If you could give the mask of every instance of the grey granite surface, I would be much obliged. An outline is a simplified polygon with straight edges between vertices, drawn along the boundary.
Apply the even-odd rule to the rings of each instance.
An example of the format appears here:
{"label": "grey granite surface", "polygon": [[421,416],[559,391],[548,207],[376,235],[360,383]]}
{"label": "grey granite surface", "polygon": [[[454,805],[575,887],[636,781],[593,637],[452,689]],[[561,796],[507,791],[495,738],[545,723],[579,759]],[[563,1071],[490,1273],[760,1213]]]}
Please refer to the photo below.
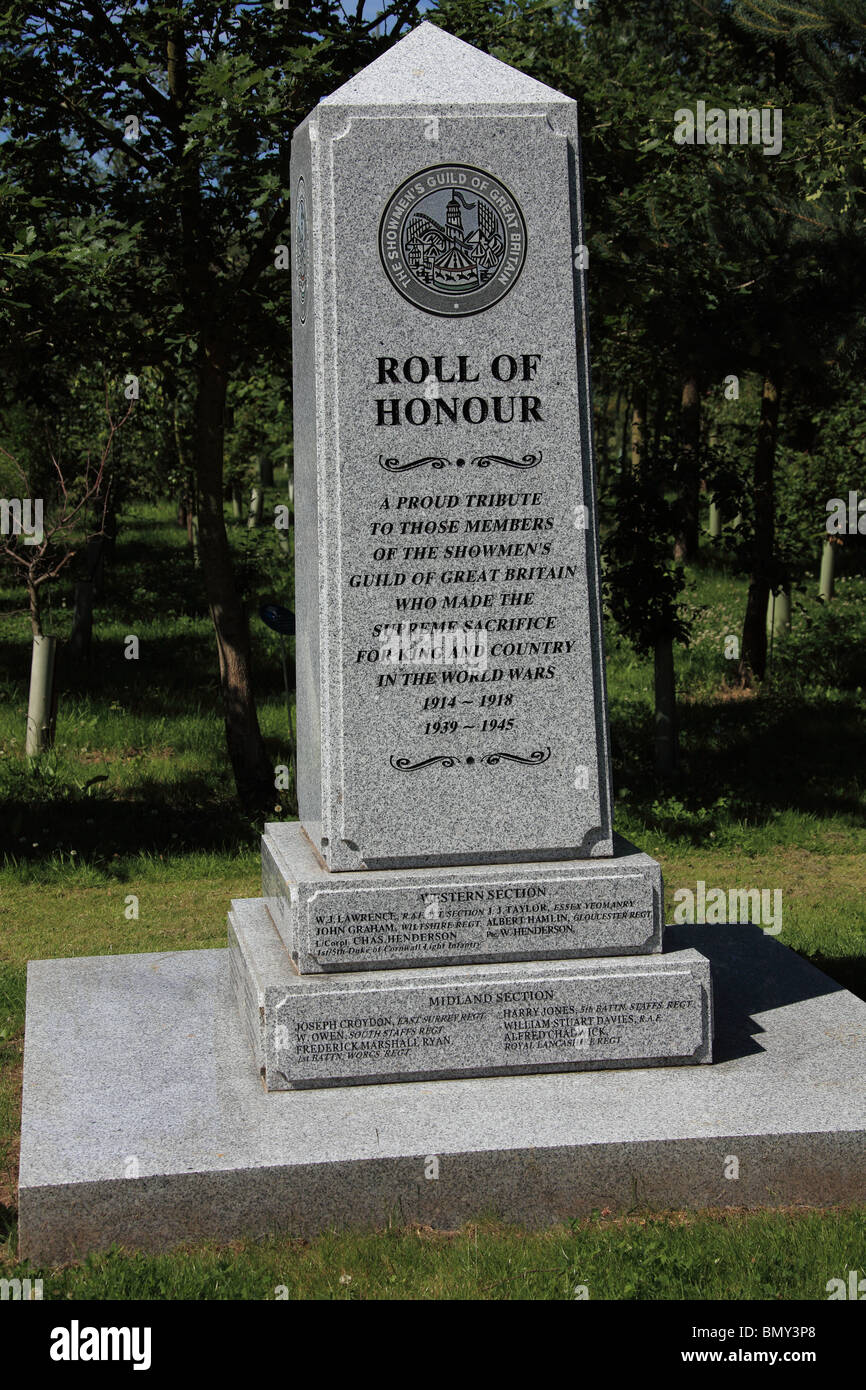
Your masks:
{"label": "grey granite surface", "polygon": [[522,73],[428,22],[423,22],[400,42],[323,100],[322,105],[341,107],[348,105],[395,106],[443,104],[464,105],[500,105],[561,103],[570,100],[551,87]]}
{"label": "grey granite surface", "polygon": [[265,901],[300,974],[418,965],[457,964],[487,961],[656,953],[662,949],[662,883],[659,863],[616,836],[613,859],[439,869],[427,868],[329,873],[319,861],[305,833],[296,823],[268,824],[262,843],[262,890]]}
{"label": "grey granite surface", "polygon": [[[184,1240],[234,1238],[277,1231],[303,1235],[331,1226],[416,1220],[445,1228],[491,1213],[532,1227],[601,1208],[830,1204],[866,1200],[866,1004],[755,927],[668,928],[674,946],[698,948],[712,960],[717,1022],[714,1065],[485,1078],[265,1094],[235,1010],[226,950],[31,962],[29,969],[20,1188],[21,1253],[41,1263],[118,1243],[157,1251]],[[731,1154],[738,1158],[739,1179],[726,1179]],[[431,1156],[438,1160],[438,1179],[425,1178]]]}
{"label": "grey granite surface", "polygon": [[[294,135],[292,185],[303,223],[294,217],[295,466],[299,796],[301,821],[331,870],[606,857],[612,853],[610,781],[583,277],[575,259],[582,240],[575,103],[426,23],[312,111]],[[441,654],[457,634],[459,650]]]}
{"label": "grey granite surface", "polygon": [[697,952],[681,950],[664,955],[486,964],[298,976],[262,900],[234,901],[228,920],[234,989],[268,1090],[364,1082],[647,1065],[671,1065],[711,1061],[712,990],[708,960]]}

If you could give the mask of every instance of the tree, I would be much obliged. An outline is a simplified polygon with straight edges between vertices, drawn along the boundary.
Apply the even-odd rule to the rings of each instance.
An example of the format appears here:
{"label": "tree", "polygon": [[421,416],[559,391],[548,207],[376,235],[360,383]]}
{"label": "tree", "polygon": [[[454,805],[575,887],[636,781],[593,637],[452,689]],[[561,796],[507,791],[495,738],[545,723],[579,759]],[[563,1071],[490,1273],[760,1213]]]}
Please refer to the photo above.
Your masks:
{"label": "tree", "polygon": [[50,490],[0,444],[0,457],[6,461],[5,476],[18,475],[21,497],[3,500],[2,507],[11,513],[11,525],[4,524],[0,533],[9,537],[0,544],[0,556],[26,590],[33,649],[26,747],[28,754],[40,752],[49,744],[56,700],[54,681],[55,639],[43,633],[42,589],[59,577],[73,559],[79,547],[104,534],[110,492],[105,485],[106,465],[118,430],[129,420],[132,404],[120,420],[112,420],[108,390],[106,386],[107,436],[95,464],[90,450],[84,459],[63,463],[52,454],[53,496],[46,498]]}
{"label": "tree", "polygon": [[615,521],[604,541],[606,603],[616,624],[640,655],[652,654],[654,666],[654,734],[656,771],[665,778],[676,770],[678,757],[674,664],[674,642],[688,643],[689,630],[679,602],[684,585],[683,567],[672,563],[670,539],[676,521],[676,508],[663,498],[658,471],[664,471],[663,461],[645,453],[640,474],[627,473],[617,482]]}
{"label": "tree", "polygon": [[[138,8],[103,0],[28,4],[13,0],[0,17],[0,90],[3,94],[0,178],[9,195],[5,215],[15,249],[14,290],[0,309],[12,331],[10,357],[28,334],[30,388],[41,390],[50,371],[103,362],[111,375],[159,366],[190,385],[195,402],[192,440],[202,572],[215,633],[228,749],[239,794],[252,807],[270,807],[274,782],[255,712],[247,614],[237,592],[223,513],[224,422],[228,384],[236,373],[284,370],[285,346],[290,339],[290,280],[277,249],[288,236],[290,139],[293,128],[322,95],[376,56],[415,15],[415,4],[393,3],[371,21],[360,4],[349,20],[332,0],[284,9],[163,0]],[[59,278],[65,289],[61,311],[54,308]]]}

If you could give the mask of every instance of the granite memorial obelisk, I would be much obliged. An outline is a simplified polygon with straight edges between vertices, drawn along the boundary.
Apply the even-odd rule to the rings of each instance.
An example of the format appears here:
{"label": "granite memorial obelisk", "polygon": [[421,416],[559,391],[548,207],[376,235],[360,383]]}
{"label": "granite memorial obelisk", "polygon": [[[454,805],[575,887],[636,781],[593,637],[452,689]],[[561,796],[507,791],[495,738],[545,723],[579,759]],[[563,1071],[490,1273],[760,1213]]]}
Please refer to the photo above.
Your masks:
{"label": "granite memorial obelisk", "polygon": [[292,164],[299,823],[269,827],[263,841],[263,902],[233,907],[230,938],[237,991],[266,1086],[273,1089],[385,1080],[709,1061],[712,1005],[709,963],[695,951],[662,952],[660,866],[613,836],[583,273],[576,103],[426,24],[317,106],[294,135]]}

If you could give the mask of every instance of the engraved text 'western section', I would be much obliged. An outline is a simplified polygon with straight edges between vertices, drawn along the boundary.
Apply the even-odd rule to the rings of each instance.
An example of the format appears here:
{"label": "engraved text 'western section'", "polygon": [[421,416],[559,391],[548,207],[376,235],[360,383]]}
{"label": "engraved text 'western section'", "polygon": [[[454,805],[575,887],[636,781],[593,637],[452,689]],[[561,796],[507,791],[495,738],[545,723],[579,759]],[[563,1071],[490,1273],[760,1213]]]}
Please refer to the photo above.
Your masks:
{"label": "engraved text 'western section'", "polygon": [[621,941],[628,944],[635,940],[635,924],[640,924],[649,937],[653,923],[652,891],[648,882],[639,887],[602,880],[589,885],[565,881],[540,884],[442,888],[427,892],[393,893],[366,908],[356,894],[345,907],[337,894],[326,895],[310,911],[310,937],[313,953],[320,963],[334,965],[374,959],[448,959],[501,952],[547,953],[580,949],[588,926],[596,949],[614,949]]}

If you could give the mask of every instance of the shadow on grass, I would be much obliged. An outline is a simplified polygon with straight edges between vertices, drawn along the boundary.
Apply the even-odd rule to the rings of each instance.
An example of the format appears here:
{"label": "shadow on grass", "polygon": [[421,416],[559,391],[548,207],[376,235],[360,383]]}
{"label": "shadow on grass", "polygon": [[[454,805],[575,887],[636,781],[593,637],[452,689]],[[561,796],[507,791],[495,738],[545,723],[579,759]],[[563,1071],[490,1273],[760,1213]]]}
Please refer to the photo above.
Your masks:
{"label": "shadow on grass", "polygon": [[[130,713],[158,717],[190,714],[197,702],[219,710],[218,661],[201,568],[196,568],[183,531],[175,530],[171,521],[131,516],[123,518],[115,556],[106,566],[104,591],[94,602],[93,637],[89,662],[72,661],[63,640],[58,643],[58,681],[61,703],[65,697],[122,700]],[[275,579],[268,574],[263,553],[261,574],[239,544],[248,540],[246,528],[229,528],[239,596],[248,603],[256,690],[259,697],[280,697],[284,691],[278,644],[258,620],[256,595],[263,586],[270,592]],[[0,642],[0,666],[4,687],[26,701],[31,655],[25,594],[17,593],[12,605],[18,613],[14,635]],[[71,628],[75,577],[82,577],[71,568],[50,591],[43,619],[45,632],[66,638]],[[140,636],[142,624],[149,629],[138,662],[125,659],[123,638],[100,636],[109,626]],[[292,606],[292,565],[287,566],[278,583],[280,601]],[[290,641],[290,678],[294,672],[294,650]]]}
{"label": "shadow on grass", "polygon": [[[836,961],[818,957],[805,958],[752,924],[733,925],[670,925],[666,930],[666,950],[694,947],[712,962],[715,1025],[714,1062],[723,1062],[762,1051],[761,1028],[755,1018],[809,1000],[837,994],[845,988],[859,994],[866,974],[866,959],[857,957]],[[770,1027],[790,1030],[780,1016]],[[838,977],[832,966],[840,966]]]}
{"label": "shadow on grass", "polygon": [[78,796],[62,800],[46,799],[36,803],[19,798],[0,802],[0,821],[4,825],[0,848],[19,862],[37,863],[74,850],[78,864],[145,853],[155,854],[201,852],[233,853],[258,843],[262,823],[244,812],[228,787],[221,794],[214,791],[213,781],[194,776],[168,794],[165,785],[146,777],[136,784],[135,799]]}
{"label": "shadow on grass", "polygon": [[[155,718],[185,717],[197,712],[209,713],[222,724],[222,705],[220,697],[215,646],[212,632],[187,631],[140,639],[139,660],[126,660],[123,639],[100,639],[96,625],[89,662],[73,661],[64,642],[58,644],[56,680],[61,718],[65,701],[121,702],[127,714]],[[282,699],[284,691],[280,654],[268,644],[270,639],[257,632],[252,643],[255,690],[260,699]],[[0,669],[10,699],[16,697],[26,704],[30,673],[31,651],[29,642],[0,641]],[[294,687],[294,638],[288,642],[290,689]],[[128,632],[137,635],[134,621],[129,623]]]}
{"label": "shadow on grass", "polygon": [[861,956],[847,957],[829,957],[820,952],[814,952],[806,958],[816,967],[866,1002],[866,957]]}
{"label": "shadow on grass", "polygon": [[17,1247],[18,1210],[0,1202],[0,1245],[8,1242],[13,1254]]}
{"label": "shadow on grass", "polygon": [[678,772],[662,784],[652,767],[653,713],[645,704],[637,708],[613,701],[611,729],[615,792],[621,794],[629,811],[672,838],[699,845],[723,825],[745,820],[759,825],[788,810],[863,827],[866,823],[866,724],[857,700],[796,701],[766,693],[762,697],[680,705],[680,766]]}

